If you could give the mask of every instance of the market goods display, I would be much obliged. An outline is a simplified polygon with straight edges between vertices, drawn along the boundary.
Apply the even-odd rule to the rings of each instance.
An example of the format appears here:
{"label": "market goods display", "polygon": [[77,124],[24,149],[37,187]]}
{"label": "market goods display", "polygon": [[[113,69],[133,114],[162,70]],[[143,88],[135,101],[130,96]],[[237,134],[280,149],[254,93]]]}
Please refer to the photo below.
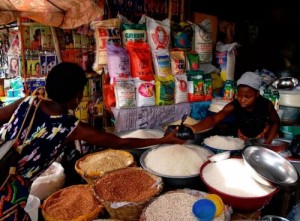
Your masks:
{"label": "market goods display", "polygon": [[161,178],[157,176],[151,174],[144,169],[135,167],[130,167],[112,171],[105,174],[97,180],[93,187],[95,195],[100,202],[104,205],[106,209],[109,213],[111,218],[115,219],[128,220],[137,220],[139,217],[146,203],[161,192],[163,184]]}
{"label": "market goods display", "polygon": [[54,193],[47,198],[44,202],[42,206],[42,212],[43,216],[46,221],[57,221],[61,220],[68,221],[79,221],[92,220],[97,217],[100,212],[104,211],[104,206],[94,197],[92,186],[87,184],[85,185],[75,185],[64,188]]}
{"label": "market goods display", "polygon": [[75,166],[75,170],[89,183],[93,183],[101,176],[107,172],[118,169],[134,165],[135,163],[133,156],[127,151],[119,150],[109,149],[89,154],[81,158],[76,162]]}
{"label": "market goods display", "polygon": [[253,212],[265,206],[278,191],[278,189],[274,187],[269,187],[261,184],[255,181],[248,172],[244,164],[243,159],[239,158],[230,158],[225,160],[212,163],[208,161],[201,166],[200,173],[200,177],[207,187],[210,193],[218,194],[226,204],[232,206],[234,210],[245,212]]}
{"label": "market goods display", "polygon": [[[179,190],[169,191],[152,200],[147,207],[145,207],[141,216],[140,221],[159,221],[163,220],[165,221],[180,220],[184,220],[195,221],[199,220],[193,213],[192,209],[194,204],[200,199],[206,199],[207,193],[195,190],[189,189],[177,189]],[[224,207],[220,214],[212,219],[215,221],[224,221],[225,219],[226,207]]]}

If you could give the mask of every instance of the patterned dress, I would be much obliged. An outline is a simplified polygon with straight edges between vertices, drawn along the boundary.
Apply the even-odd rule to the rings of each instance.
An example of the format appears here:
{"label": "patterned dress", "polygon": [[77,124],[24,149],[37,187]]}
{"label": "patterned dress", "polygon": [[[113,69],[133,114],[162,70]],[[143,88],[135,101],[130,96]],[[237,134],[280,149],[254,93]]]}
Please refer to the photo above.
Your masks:
{"label": "patterned dress", "polygon": [[79,121],[76,117],[69,115],[59,115],[57,116],[45,114],[41,109],[37,109],[37,110],[32,127],[27,137],[26,141],[24,141],[29,123],[34,110],[39,100],[39,97],[31,97],[29,96],[20,104],[8,123],[3,126],[7,128],[7,131],[5,137],[7,140],[15,138],[21,125],[30,102],[33,102],[34,106],[30,112],[28,119],[25,124],[24,129],[21,134],[20,139],[21,143],[25,142],[26,145],[21,154],[21,158],[18,162],[17,175],[11,178],[11,181],[0,190],[0,220],[5,217],[7,217],[3,220],[27,220],[28,218],[23,208],[24,208],[29,194],[29,188],[32,182],[44,171],[51,165],[64,150],[64,145],[62,145],[66,138],[75,128],[78,125]]}

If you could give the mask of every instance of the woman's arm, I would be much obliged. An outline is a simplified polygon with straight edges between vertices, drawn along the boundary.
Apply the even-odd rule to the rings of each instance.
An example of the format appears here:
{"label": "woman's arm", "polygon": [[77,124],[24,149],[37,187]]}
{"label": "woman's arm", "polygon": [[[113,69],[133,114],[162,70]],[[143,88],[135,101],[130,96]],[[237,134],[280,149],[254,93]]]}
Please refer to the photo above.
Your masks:
{"label": "woman's arm", "polygon": [[209,116],[203,119],[203,120],[196,124],[191,126],[192,125],[186,125],[188,126],[192,129],[194,133],[198,133],[200,132],[214,127],[228,116],[233,112],[234,108],[234,106],[230,103],[226,105],[225,105],[223,109],[217,113],[211,116]]}
{"label": "woman's arm", "polygon": [[83,140],[90,144],[108,148],[117,149],[139,148],[153,145],[162,144],[182,144],[186,142],[175,137],[177,130],[167,135],[162,138],[152,139],[126,138],[121,138],[111,133],[104,132],[98,131],[95,127],[81,121],[79,124],[69,136],[66,142],[77,140]]}
{"label": "woman's arm", "polygon": [[270,127],[269,132],[268,132],[266,137],[265,138],[265,144],[271,144],[273,140],[278,134],[279,129],[280,125],[280,119],[277,112],[274,108],[274,104],[273,106],[272,102],[269,102],[268,106],[268,110],[270,119]]}

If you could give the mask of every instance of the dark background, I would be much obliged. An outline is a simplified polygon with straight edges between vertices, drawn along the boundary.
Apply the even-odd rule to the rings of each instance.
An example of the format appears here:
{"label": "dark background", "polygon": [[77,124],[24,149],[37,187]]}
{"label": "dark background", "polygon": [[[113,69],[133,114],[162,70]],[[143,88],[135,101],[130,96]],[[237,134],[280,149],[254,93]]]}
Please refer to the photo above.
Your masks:
{"label": "dark background", "polygon": [[[231,21],[235,23],[235,29],[234,42],[237,42],[243,46],[238,48],[236,60],[236,77],[238,78],[244,71],[253,71],[264,68],[274,73],[279,76],[288,73],[288,75],[300,77],[300,43],[299,45],[300,35],[299,30],[300,24],[300,11],[296,1],[287,0],[283,1],[273,0],[275,1],[258,0],[246,1],[230,0],[226,1],[222,0],[190,0],[190,13],[196,12],[200,12],[217,16],[219,20]],[[254,41],[250,39],[250,33],[251,27],[257,27],[257,37]],[[221,41],[222,36],[218,34],[217,38]]]}

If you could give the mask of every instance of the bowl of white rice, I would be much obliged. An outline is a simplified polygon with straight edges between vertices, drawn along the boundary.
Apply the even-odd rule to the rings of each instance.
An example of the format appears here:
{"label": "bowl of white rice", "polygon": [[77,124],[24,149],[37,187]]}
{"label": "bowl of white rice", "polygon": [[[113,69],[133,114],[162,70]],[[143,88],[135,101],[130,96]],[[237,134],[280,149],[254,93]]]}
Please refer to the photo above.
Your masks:
{"label": "bowl of white rice", "polygon": [[239,138],[231,136],[224,136],[214,135],[204,139],[203,144],[204,147],[214,152],[215,153],[221,153],[226,151],[230,151],[231,155],[241,154],[242,150],[245,146],[245,144],[243,140]]}
{"label": "bowl of white rice", "polygon": [[160,145],[157,147],[146,151],[141,155],[140,159],[140,163],[143,168],[154,174],[163,178],[164,182],[168,187],[185,188],[196,188],[200,189],[202,184],[200,178],[199,179],[200,168],[203,163],[209,159],[207,158],[215,154],[211,151],[206,149],[200,146],[192,144],[178,144],[168,145]]}
{"label": "bowl of white rice", "polygon": [[[164,136],[164,132],[163,130],[155,129],[136,129],[138,130],[125,131],[117,133],[115,134],[118,136],[124,138],[148,138],[146,139],[155,138],[153,139],[161,138]],[[133,154],[137,161],[138,162],[141,155],[145,150],[153,148],[159,146],[157,145],[151,145],[153,146],[149,146],[138,148],[130,149],[126,150],[128,151],[132,154]]]}
{"label": "bowl of white rice", "polygon": [[208,161],[203,164],[200,169],[200,177],[203,182],[206,186],[209,192],[220,196],[225,204],[232,206],[233,210],[244,213],[249,213],[254,212],[262,208],[268,204],[274,195],[279,192],[279,188],[273,187],[269,187],[261,184],[255,181],[248,172],[241,157],[234,157],[224,160],[213,163]]}

